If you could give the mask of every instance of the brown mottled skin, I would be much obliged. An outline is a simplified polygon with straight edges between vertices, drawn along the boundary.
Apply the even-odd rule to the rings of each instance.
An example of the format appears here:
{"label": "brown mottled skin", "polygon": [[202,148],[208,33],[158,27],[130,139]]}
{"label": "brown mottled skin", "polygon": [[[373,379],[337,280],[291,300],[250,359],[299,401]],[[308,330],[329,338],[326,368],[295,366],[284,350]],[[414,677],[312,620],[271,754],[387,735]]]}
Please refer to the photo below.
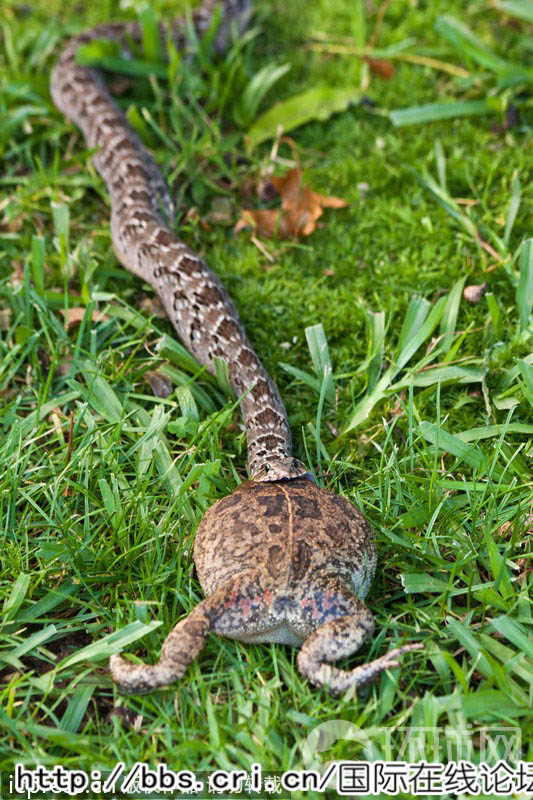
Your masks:
{"label": "brown mottled skin", "polygon": [[363,603],[375,568],[376,560],[371,528],[363,515],[345,499],[318,487],[307,476],[290,480],[264,483],[252,481],[242,484],[230,495],[216,502],[207,512],[199,526],[194,547],[194,558],[200,582],[207,596],[169,635],[164,644],[160,661],[155,665],[133,664],[118,655],[112,656],[110,664],[113,677],[122,690],[133,693],[144,693],[180,678],[201,649],[208,633],[212,632],[245,642],[276,642],[300,647],[297,662],[300,672],[316,685],[327,688],[334,694],[363,685],[384,669],[398,666],[398,655],[419,648],[418,644],[401,647],[368,664],[346,671],[330,666],[331,662],[355,652],[372,633],[374,626],[372,615]]}

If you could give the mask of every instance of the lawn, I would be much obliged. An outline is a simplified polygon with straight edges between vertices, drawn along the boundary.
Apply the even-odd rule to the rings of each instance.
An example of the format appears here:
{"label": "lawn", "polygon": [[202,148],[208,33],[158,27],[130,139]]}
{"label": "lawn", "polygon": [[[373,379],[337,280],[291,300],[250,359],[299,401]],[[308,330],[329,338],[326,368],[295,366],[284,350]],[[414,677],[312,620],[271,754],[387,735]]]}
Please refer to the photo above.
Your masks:
{"label": "lawn", "polygon": [[[4,0],[0,12],[0,414],[1,764],[4,782],[16,763],[109,771],[119,761],[202,771],[252,767],[278,772],[336,759],[532,761],[532,516],[533,296],[532,181],[533,143],[533,16],[524,3],[397,0],[389,5],[350,0],[257,4],[254,33],[221,60],[197,45],[197,60],[158,61],[153,21],[176,13],[176,3],[99,0],[84,8],[72,0],[35,0],[31,6]],[[352,667],[407,641],[426,645],[355,697],[331,698],[298,675],[294,650],[278,645],[245,645],[213,636],[180,683],[143,697],[123,697],[114,688],[105,665],[116,650],[156,661],[165,634],[203,597],[191,562],[194,532],[206,508],[246,478],[246,444],[235,399],[228,394],[224,374],[211,378],[186,354],[148,287],[121,267],[111,250],[108,196],[80,133],[54,109],[48,91],[49,74],[64,36],[109,19],[134,19],[139,15],[147,35],[130,74],[112,78],[122,106],[161,164],[178,203],[176,230],[217,272],[233,298],[252,343],[283,394],[298,456],[308,464],[319,484],[345,496],[366,514],[376,534],[378,569],[367,601],[377,621],[373,641],[339,666]],[[347,200],[345,208],[326,209],[310,237],[270,238],[232,229],[244,208],[273,207],[277,201],[255,191],[268,177],[299,167],[314,192]],[[288,129],[293,118],[282,103],[302,94],[308,119],[274,144],[278,122]],[[328,115],[318,94],[326,85],[351,97]],[[329,721],[331,748],[318,753],[312,730]],[[254,75],[267,65],[269,80],[246,92]],[[420,742],[421,728],[431,731],[410,758],[405,742]],[[365,734],[354,740],[337,720],[352,723]],[[502,728],[504,733],[487,754],[486,739]]]}

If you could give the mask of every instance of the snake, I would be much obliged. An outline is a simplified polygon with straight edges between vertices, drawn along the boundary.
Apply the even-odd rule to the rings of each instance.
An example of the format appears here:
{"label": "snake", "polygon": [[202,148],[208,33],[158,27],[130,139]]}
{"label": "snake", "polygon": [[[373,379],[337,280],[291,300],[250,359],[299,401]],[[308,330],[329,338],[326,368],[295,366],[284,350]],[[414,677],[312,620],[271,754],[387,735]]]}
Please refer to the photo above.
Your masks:
{"label": "snake", "polygon": [[[307,468],[292,456],[291,434],[285,407],[278,390],[249,341],[232,300],[216,275],[173,231],[171,226],[175,213],[173,200],[159,167],[112,97],[99,70],[78,63],[76,57],[79,48],[95,40],[105,39],[117,43],[126,56],[131,55],[129,43],[141,41],[141,28],[138,22],[118,22],[99,25],[71,38],[64,47],[52,71],[50,86],[52,99],[57,108],[82,130],[89,148],[94,149],[93,164],[106,183],[111,202],[111,238],[115,255],[125,268],[151,285],[159,296],[169,318],[187,348],[208,371],[215,375],[217,358],[227,363],[231,388],[239,398],[246,432],[249,476],[255,480],[266,481],[295,478],[308,472]],[[224,52],[234,30],[241,32],[249,21],[252,0],[224,0],[215,45],[217,51]],[[197,35],[201,37],[209,27],[216,4],[214,0],[207,0],[191,17]],[[186,48],[186,21],[182,19],[171,22],[169,33],[175,46],[181,50]]]}

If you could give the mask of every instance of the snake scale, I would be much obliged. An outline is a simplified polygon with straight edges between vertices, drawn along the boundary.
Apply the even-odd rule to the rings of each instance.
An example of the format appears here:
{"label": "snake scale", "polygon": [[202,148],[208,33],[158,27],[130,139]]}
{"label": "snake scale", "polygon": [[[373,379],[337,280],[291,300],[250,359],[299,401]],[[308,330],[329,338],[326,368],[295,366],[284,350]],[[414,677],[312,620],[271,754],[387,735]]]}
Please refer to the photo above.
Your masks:
{"label": "snake scale", "polygon": [[[175,626],[164,643],[160,660],[155,665],[135,664],[115,653],[110,660],[111,675],[121,690],[138,694],[170,683],[180,677],[200,651],[209,631],[247,642],[271,641],[300,647],[297,660],[299,671],[315,684],[336,693],[362,685],[384,669],[398,665],[398,656],[420,646],[404,645],[367,664],[345,671],[331,666],[330,662],[356,651],[374,628],[372,616],[362,601],[369,588],[376,561],[371,528],[363,515],[346,500],[316,486],[305,466],[293,457],[288,419],[281,397],[247,338],[233,302],[212,270],[171,231],[174,206],[159,168],[110,95],[100,71],[76,63],[78,47],[100,38],[116,41],[126,54],[130,40],[140,41],[141,33],[137,23],[102,24],[69,40],[63,50],[51,75],[51,95],[57,107],[82,130],[89,147],[96,151],[92,161],[107,185],[111,200],[111,232],[114,251],[124,267],[154,287],[181,339],[198,361],[214,373],[214,359],[223,358],[228,365],[230,383],[240,401],[247,437],[249,480],[209,508],[198,527],[194,549],[195,564],[206,598]],[[223,52],[233,31],[243,31],[251,11],[251,0],[223,0],[221,20],[214,44]],[[207,0],[191,17],[199,37],[208,29],[216,0]],[[186,48],[185,23],[178,21],[171,24],[170,33],[177,48]]]}

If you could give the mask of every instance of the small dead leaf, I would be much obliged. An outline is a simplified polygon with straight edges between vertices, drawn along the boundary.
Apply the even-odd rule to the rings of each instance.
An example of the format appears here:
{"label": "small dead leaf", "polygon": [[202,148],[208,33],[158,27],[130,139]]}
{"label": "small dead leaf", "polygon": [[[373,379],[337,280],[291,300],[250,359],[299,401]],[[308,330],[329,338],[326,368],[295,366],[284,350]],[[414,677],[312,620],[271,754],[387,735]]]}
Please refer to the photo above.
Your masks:
{"label": "small dead leaf", "polygon": [[[67,309],[60,309],[61,313],[65,316],[67,330],[73,325],[81,322],[86,314],[86,307],[72,307]],[[99,322],[106,321],[110,318],[103,313],[95,309],[92,314],[92,322]]]}
{"label": "small dead leaf", "polygon": [[281,209],[258,209],[254,210],[244,209],[234,229],[235,234],[250,225],[257,234],[267,237],[272,237],[276,235],[280,238],[297,238],[310,235],[316,228],[316,221],[322,216],[324,208],[341,208],[348,205],[347,201],[334,196],[325,196],[313,191],[306,185],[302,183],[302,171],[298,167],[288,171],[284,176],[271,178],[271,183],[280,194],[282,203]]}
{"label": "small dead leaf", "polygon": [[474,305],[479,303],[489,287],[487,283],[484,283],[480,285],[474,285],[466,286],[463,291],[463,296],[470,304]]}
{"label": "small dead leaf", "polygon": [[150,385],[155,396],[162,398],[167,398],[173,393],[173,387],[171,381],[166,377],[155,371],[150,371],[145,374],[145,378]]}
{"label": "small dead leaf", "polygon": [[365,56],[364,59],[369,66],[371,72],[387,80],[391,79],[395,73],[395,69],[393,65],[390,61],[379,59],[375,59],[369,56]]}

